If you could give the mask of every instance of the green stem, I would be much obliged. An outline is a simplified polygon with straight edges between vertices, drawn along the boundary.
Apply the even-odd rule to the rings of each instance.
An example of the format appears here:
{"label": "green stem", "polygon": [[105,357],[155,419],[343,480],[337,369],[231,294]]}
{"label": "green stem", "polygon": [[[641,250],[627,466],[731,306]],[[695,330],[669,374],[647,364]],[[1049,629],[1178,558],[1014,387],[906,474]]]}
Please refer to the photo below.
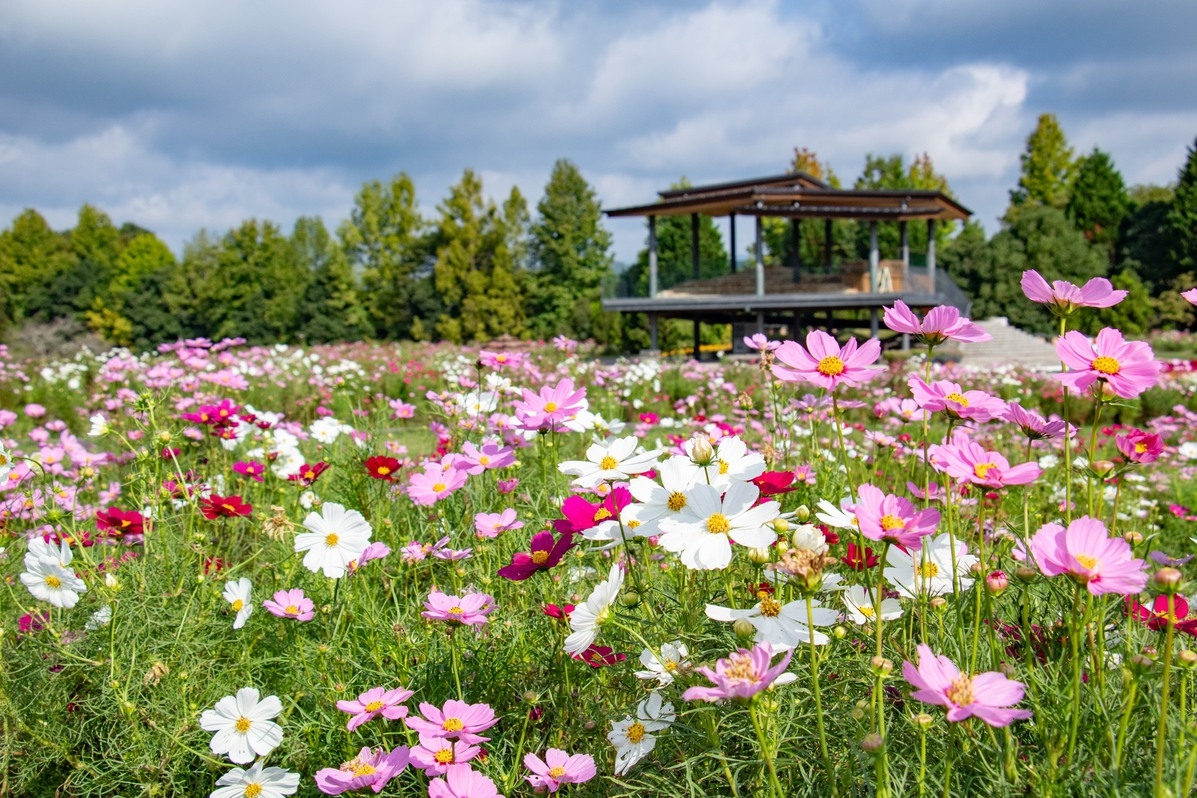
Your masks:
{"label": "green stem", "polygon": [[1080,639],[1083,632],[1083,621],[1081,607],[1083,588],[1078,584],[1075,589],[1073,610],[1072,614],[1073,622],[1069,637],[1072,660],[1072,704],[1070,714],[1070,724],[1067,753],[1069,764],[1073,764],[1073,757],[1075,749],[1081,711],[1081,670]]}
{"label": "green stem", "polygon": [[1136,701],[1138,689],[1138,679],[1134,678],[1131,682],[1120,721],[1115,751],[1114,769],[1117,781],[1121,784],[1122,776],[1122,756],[1129,723]]}
{"label": "green stem", "polygon": [[951,771],[956,745],[956,724],[948,722],[949,738],[945,759],[944,773],[943,798],[950,798]]}
{"label": "green stem", "polygon": [[1167,717],[1169,705],[1171,667],[1175,628],[1175,594],[1168,594],[1167,630],[1165,638],[1159,724],[1157,734],[1154,797],[1161,798],[1165,795],[1163,776],[1165,751],[1167,740]]}
{"label": "green stem", "polygon": [[824,766],[832,787],[831,791],[833,796],[837,794],[837,782],[827,746],[821,702],[821,691],[818,670],[818,654],[815,639],[815,633],[812,597],[807,593],[805,600],[807,615],[810,656],[810,666],[816,712],[817,728],[819,738],[821,755],[824,761]]}
{"label": "green stem", "polygon": [[832,395],[833,411],[838,441],[841,461],[845,471],[845,476],[848,482],[853,500],[854,502],[857,497],[857,491],[848,462],[846,450],[844,442],[843,427],[836,393],[833,390]]}
{"label": "green stem", "polygon": [[776,798],[782,798],[785,794],[780,784],[773,759],[773,753],[768,745],[758,716],[756,702],[749,703],[749,714],[756,734],[762,757],[766,765],[769,776],[771,794]]}

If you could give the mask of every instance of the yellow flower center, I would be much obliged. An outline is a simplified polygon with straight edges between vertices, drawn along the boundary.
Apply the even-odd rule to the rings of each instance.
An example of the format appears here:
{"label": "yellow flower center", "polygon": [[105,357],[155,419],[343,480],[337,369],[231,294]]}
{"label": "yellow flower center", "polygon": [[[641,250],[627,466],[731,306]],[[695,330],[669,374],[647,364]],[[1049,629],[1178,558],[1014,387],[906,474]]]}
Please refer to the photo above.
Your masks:
{"label": "yellow flower center", "polygon": [[455,606],[448,610],[449,614],[454,615],[464,615],[464,609],[459,606]]}
{"label": "yellow flower center", "polygon": [[566,772],[565,768],[561,766],[557,766],[550,769],[548,774],[551,778],[559,780],[564,776]]}
{"label": "yellow flower center", "polygon": [[859,612],[868,619],[871,619],[875,617],[875,610],[873,606],[866,604],[858,606]]}
{"label": "yellow flower center", "polygon": [[1091,569],[1095,567],[1098,561],[1094,557],[1087,555],[1076,555],[1075,558],[1084,568]]}
{"label": "yellow flower center", "polygon": [[988,479],[987,475],[990,470],[996,468],[996,465],[992,463],[979,463],[974,466],[974,474],[979,479]]}
{"label": "yellow flower center", "polygon": [[241,734],[246,734],[249,730],[252,724],[252,721],[246,717],[243,716],[238,718],[235,724],[235,730]]}
{"label": "yellow flower center", "polygon": [[1134,445],[1134,451],[1138,454],[1142,454],[1147,451],[1147,445],[1141,442]]}
{"label": "yellow flower center", "polygon": [[464,724],[461,719],[454,717],[447,717],[442,724],[442,729],[447,732],[458,732],[464,729]]}
{"label": "yellow flower center", "polygon": [[951,392],[946,395],[945,398],[963,407],[969,407],[969,400],[961,394],[957,392]]}
{"label": "yellow flower center", "polygon": [[326,546],[330,547],[334,547],[338,545],[339,540],[339,536],[335,533],[328,533],[325,538]]}
{"label": "yellow flower center", "polygon": [[550,413],[555,412],[558,408],[557,403],[553,402],[547,402],[544,407],[545,412]]}
{"label": "yellow flower center", "polygon": [[1093,370],[1106,375],[1115,375],[1119,373],[1120,369],[1120,364],[1118,360],[1112,357],[1106,356],[1099,356],[1092,361],[1091,366]]}
{"label": "yellow flower center", "polygon": [[235,507],[228,503],[224,503],[220,505],[220,506],[227,511],[231,513],[235,513],[236,511]]}
{"label": "yellow flower center", "polygon": [[671,673],[676,672],[679,666],[679,664],[675,661],[670,660],[664,663],[664,669]]}
{"label": "yellow flower center", "polygon": [[299,615],[300,611],[297,605],[292,604],[284,607],[284,613],[288,615]]}
{"label": "yellow flower center", "polygon": [[435,761],[445,765],[452,764],[455,762],[453,748],[449,748],[441,749],[434,754]]}
{"label": "yellow flower center", "polygon": [[437,482],[431,487],[435,493],[439,493],[445,491],[447,487],[446,483],[441,482]]}
{"label": "yellow flower center", "polygon": [[678,512],[686,506],[687,502],[687,498],[683,493],[674,491],[669,496],[666,505],[669,510],[673,512]]}
{"label": "yellow flower center", "polygon": [[605,455],[600,461],[599,465],[601,470],[612,470],[617,468],[618,462],[615,458],[609,455]]}
{"label": "yellow flower center", "polygon": [[359,777],[372,775],[376,773],[376,769],[371,765],[364,763],[358,763],[353,766],[352,772],[355,777]]}
{"label": "yellow flower center", "polygon": [[755,667],[749,655],[737,651],[728,657],[728,664],[724,672],[726,679],[739,681],[758,682],[759,678]]}
{"label": "yellow flower center", "polygon": [[929,561],[922,564],[919,569],[921,576],[925,579],[933,578],[939,574],[939,568],[937,564],[931,561]]}
{"label": "yellow flower center", "polygon": [[971,683],[971,679],[967,677],[961,677],[953,681],[952,685],[946,690],[946,695],[951,702],[958,706],[967,706],[974,702],[974,698]]}
{"label": "yellow flower center", "polygon": [[261,785],[255,782],[245,786],[243,794],[245,798],[256,798],[261,795],[263,789]]}
{"label": "yellow flower center", "polygon": [[391,469],[385,465],[377,466],[377,474],[384,476],[391,474]]}
{"label": "yellow flower center", "polygon": [[598,522],[612,517],[612,513],[604,507],[600,507],[595,513],[593,521]]}
{"label": "yellow flower center", "polygon": [[727,534],[731,527],[727,517],[720,513],[714,513],[707,519],[706,526],[709,532],[715,534]]}
{"label": "yellow flower center", "polygon": [[891,514],[886,514],[880,520],[880,526],[884,531],[888,531],[896,529],[900,530],[905,528],[905,522],[900,518]]}
{"label": "yellow flower center", "polygon": [[384,701],[379,700],[368,703],[365,707],[366,712],[376,712],[382,709],[385,705]]}
{"label": "yellow flower center", "polygon": [[531,558],[532,562],[537,565],[541,565],[545,563],[549,557],[549,553],[543,550],[539,550],[532,553]]}
{"label": "yellow flower center", "polygon": [[634,519],[630,519],[627,523],[628,528],[633,530],[640,526],[641,522]]}
{"label": "yellow flower center", "polygon": [[766,596],[761,598],[760,603],[760,611],[763,616],[768,617],[776,617],[780,614],[782,606],[779,602],[771,597]]}
{"label": "yellow flower center", "polygon": [[815,369],[821,374],[828,377],[838,376],[845,371],[845,364],[838,356],[832,355],[828,355],[820,360]]}
{"label": "yellow flower center", "polygon": [[244,601],[241,599],[237,599],[232,602],[232,608],[234,612],[239,612],[243,609],[244,605]]}
{"label": "yellow flower center", "polygon": [[10,461],[7,455],[0,453],[0,466],[8,465]]}
{"label": "yellow flower center", "polygon": [[643,740],[646,732],[645,728],[641,722],[637,721],[629,726],[625,731],[625,735],[628,741],[633,744],[637,744]]}
{"label": "yellow flower center", "polygon": [[45,583],[51,588],[58,589],[61,585],[61,580],[57,576],[51,575],[45,576]]}
{"label": "yellow flower center", "polygon": [[720,459],[717,460],[718,466],[718,472],[720,475],[724,475],[728,473],[729,469],[729,465],[725,460]]}
{"label": "yellow flower center", "polygon": [[479,463],[484,466],[489,465],[491,458],[485,455],[481,455],[478,459]]}

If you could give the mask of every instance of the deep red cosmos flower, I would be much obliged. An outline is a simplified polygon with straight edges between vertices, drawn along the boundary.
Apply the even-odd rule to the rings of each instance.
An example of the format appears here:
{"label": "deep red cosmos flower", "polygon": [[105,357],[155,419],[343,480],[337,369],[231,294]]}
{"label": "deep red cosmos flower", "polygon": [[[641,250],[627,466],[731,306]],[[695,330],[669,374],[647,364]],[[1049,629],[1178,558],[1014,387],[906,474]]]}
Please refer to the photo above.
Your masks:
{"label": "deep red cosmos flower", "polygon": [[242,501],[241,497],[236,495],[223,497],[213,493],[200,501],[200,511],[207,520],[214,520],[221,517],[242,517],[249,516],[252,511],[252,506]]}
{"label": "deep red cosmos flower", "polygon": [[117,507],[109,507],[107,511],[96,511],[96,525],[98,530],[106,533],[111,537],[117,538],[129,535],[140,535],[144,533],[144,520],[142,514],[136,511],[124,511]]}
{"label": "deep red cosmos flower", "polygon": [[297,472],[288,476],[288,480],[297,482],[305,487],[311,486],[329,467],[328,463],[322,461],[314,464],[305,464],[299,468]]}
{"label": "deep red cosmos flower", "polygon": [[368,473],[371,478],[385,481],[393,481],[395,474],[400,470],[400,463],[396,458],[385,456],[373,456],[366,459],[364,464]]}
{"label": "deep red cosmos flower", "polygon": [[793,490],[796,474],[792,471],[766,471],[751,480],[752,484],[756,485],[762,498],[789,492]]}

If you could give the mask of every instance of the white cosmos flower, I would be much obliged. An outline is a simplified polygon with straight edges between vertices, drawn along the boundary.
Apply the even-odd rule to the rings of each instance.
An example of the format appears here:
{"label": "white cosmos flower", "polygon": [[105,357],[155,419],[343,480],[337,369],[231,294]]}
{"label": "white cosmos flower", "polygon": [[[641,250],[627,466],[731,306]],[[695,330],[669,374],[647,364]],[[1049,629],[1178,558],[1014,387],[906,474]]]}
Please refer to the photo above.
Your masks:
{"label": "white cosmos flower", "polygon": [[754,506],[759,496],[759,488],[748,482],[734,482],[721,499],[717,488],[700,483],[691,488],[685,513],[680,518],[662,520],[660,543],[666,550],[679,553],[684,566],[698,570],[713,570],[725,568],[732,560],[731,541],[750,548],[768,547],[776,541],[776,533],[771,524],[779,516],[779,504],[773,500]]}
{"label": "white cosmos flower", "polygon": [[[815,645],[825,645],[830,641],[826,634],[810,629],[807,623],[807,613],[805,600],[796,600],[784,605],[770,596],[763,596],[757,605],[749,609],[738,610],[710,604],[706,605],[706,615],[716,621],[733,622],[741,618],[747,619],[756,629],[757,633],[754,639],[756,643],[769,642],[775,651],[793,649],[802,644],[809,644],[813,635]],[[838,612],[820,606],[818,601],[812,599],[812,617],[816,626],[831,626],[839,621]]]}
{"label": "white cosmos flower", "polygon": [[106,604],[91,615],[84,627],[86,631],[94,631],[107,625],[111,621],[112,613],[112,609],[111,605]]}
{"label": "white cosmos flower", "polygon": [[766,466],[763,456],[759,453],[749,451],[747,446],[738,436],[731,436],[722,439],[715,445],[711,462],[704,467],[696,467],[700,475],[698,479],[720,489],[726,490],[734,482],[748,482],[764,473]]}
{"label": "white cosmos flower", "polygon": [[665,643],[661,645],[659,654],[654,653],[651,649],[644,649],[639,658],[640,662],[646,669],[634,673],[639,679],[656,679],[659,686],[667,686],[673,683],[675,673],[688,668],[690,664],[687,660],[688,652],[687,646],[682,641],[675,641],[671,643]]}
{"label": "white cosmos flower", "polygon": [[583,604],[576,606],[570,617],[571,634],[565,639],[564,650],[571,655],[580,654],[592,645],[597,635],[599,626],[610,617],[610,607],[614,602],[623,583],[624,573],[620,565],[616,563],[612,567],[607,580],[598,585]]}
{"label": "white cosmos flower", "polygon": [[819,510],[815,516],[830,527],[851,530],[857,530],[859,526],[854,513],[835,506],[825,499],[821,499],[817,505]]}
{"label": "white cosmos flower", "polygon": [[812,524],[799,524],[793,528],[791,535],[791,544],[793,548],[811,551],[817,554],[826,554],[828,547],[826,539],[821,530]]}
{"label": "white cosmos flower", "polygon": [[67,541],[62,539],[58,545],[48,542],[41,535],[28,540],[26,553],[24,557],[24,565],[27,570],[31,570],[34,563],[39,560],[44,560],[56,562],[64,568],[68,567],[73,559],[73,553]]}
{"label": "white cosmos flower", "polygon": [[216,782],[217,787],[208,798],[244,798],[244,796],[255,796],[259,798],[282,798],[294,794],[298,788],[301,774],[291,772],[275,767],[263,767],[263,762],[259,760],[247,770],[235,768],[220,777]]}
{"label": "white cosmos flower", "polygon": [[[915,549],[908,553],[895,546],[889,548],[884,576],[903,597],[913,599],[921,595],[931,597],[953,593],[951,538],[946,532],[932,538],[923,538],[923,549]],[[956,540],[956,564],[959,584],[962,591],[971,587],[973,579],[967,577],[971,568],[979,559],[967,553],[968,549],[964,541]]]}
{"label": "white cosmos flower", "polygon": [[296,552],[307,551],[302,564],[313,572],[322,570],[325,576],[336,579],[344,576],[350,563],[358,560],[362,552],[370,543],[372,528],[359,511],[347,509],[339,503],[327,502],[322,505],[320,513],[312,512],[304,519],[303,526],[310,531],[297,535],[293,546]]}
{"label": "white cosmos flower", "polygon": [[[862,586],[855,585],[848,588],[842,595],[847,617],[855,624],[860,625],[874,622],[876,615],[874,603],[874,595],[868,590]],[[881,618],[886,621],[899,618],[902,614],[902,609],[898,600],[890,598],[883,598],[881,605]]]}
{"label": "white cosmos flower", "polygon": [[108,422],[102,414],[93,414],[90,419],[90,428],[88,433],[90,437],[102,437],[106,436],[111,432],[111,428]]}
{"label": "white cosmos flower", "polygon": [[200,726],[203,730],[215,733],[210,743],[211,751],[216,754],[227,754],[230,760],[238,764],[252,763],[256,756],[266,756],[281,743],[283,734],[280,726],[272,721],[282,712],[282,703],[276,695],[259,700],[260,693],[256,688],[246,687],[238,690],[235,696],[226,696],[217,701],[214,709],[205,710],[200,717]]}
{"label": "white cosmos flower", "polygon": [[640,475],[631,480],[628,487],[633,497],[642,504],[637,505],[636,515],[643,525],[637,532],[647,537],[661,534],[660,524],[663,519],[680,517],[689,502],[688,494],[699,475],[699,471],[687,457],[673,457],[662,463],[659,468],[660,483]]}
{"label": "white cosmos flower", "polygon": [[10,450],[6,448],[0,442],[0,480],[4,479],[13,468],[14,458]]}
{"label": "white cosmos flower", "polygon": [[254,609],[251,599],[252,584],[250,579],[242,576],[239,580],[227,582],[223,592],[223,597],[231,606],[236,615],[233,625],[234,630],[242,628]]}
{"label": "white cosmos flower", "polygon": [[561,472],[576,477],[572,484],[586,488],[591,488],[603,481],[624,481],[635,475],[652,469],[660,458],[661,450],[639,451],[640,441],[634,435],[593,444],[587,449],[585,461],[564,461],[558,466]]}
{"label": "white cosmos flower", "polygon": [[626,715],[625,720],[612,723],[612,729],[607,736],[608,740],[618,750],[614,774],[618,776],[625,773],[634,765],[650,753],[655,748],[655,737],[653,733],[665,730],[677,719],[672,703],[664,703],[660,692],[654,691],[645,699],[637,707],[636,719]]}
{"label": "white cosmos flower", "polygon": [[86,592],[87,588],[84,582],[70,569],[64,567],[56,558],[40,557],[31,563],[26,561],[26,571],[20,574],[20,578],[35,598],[49,603],[57,607],[70,609],[75,606],[81,593]]}

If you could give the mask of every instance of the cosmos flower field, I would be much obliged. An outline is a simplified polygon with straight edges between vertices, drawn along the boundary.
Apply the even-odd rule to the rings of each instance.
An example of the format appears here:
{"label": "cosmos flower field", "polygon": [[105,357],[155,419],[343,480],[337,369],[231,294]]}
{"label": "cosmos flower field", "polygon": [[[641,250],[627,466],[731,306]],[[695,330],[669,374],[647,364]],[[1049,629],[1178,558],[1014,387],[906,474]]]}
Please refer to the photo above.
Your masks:
{"label": "cosmos flower field", "polygon": [[[1193,572],[1197,509],[1197,382],[1188,363],[1167,363],[1113,329],[1089,338],[1076,331],[1077,316],[1122,299],[1108,284],[1051,285],[1027,276],[1026,296],[1059,312],[1061,372],[973,371],[927,358],[883,359],[879,343],[815,331],[796,341],[749,340],[756,356],[735,363],[601,362],[564,338],[528,353],[427,346],[249,347],[235,340],[175,342],[141,357],[120,350],[49,363],[16,362],[0,347],[0,632],[0,794],[261,797],[355,793],[463,798],[559,793],[579,796],[1190,795],[1197,771]],[[977,341],[984,333],[947,307],[919,317],[900,304],[886,311],[886,325],[935,349]]]}

